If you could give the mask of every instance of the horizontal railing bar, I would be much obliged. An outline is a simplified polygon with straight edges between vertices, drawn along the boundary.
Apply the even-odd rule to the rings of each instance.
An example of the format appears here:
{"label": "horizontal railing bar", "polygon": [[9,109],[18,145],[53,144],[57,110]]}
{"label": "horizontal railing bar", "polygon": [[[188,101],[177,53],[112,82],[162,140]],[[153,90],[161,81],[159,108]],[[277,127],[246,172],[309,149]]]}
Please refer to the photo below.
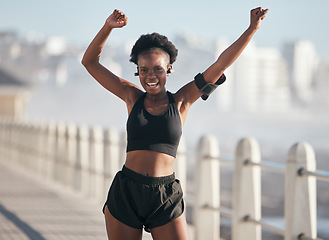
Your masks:
{"label": "horizontal railing bar", "polygon": [[[267,222],[263,220],[258,220],[260,221],[250,218],[252,217],[246,216],[243,220],[247,222],[249,222],[260,225],[263,229],[273,233],[277,234],[281,236],[284,236],[285,232],[284,230],[277,227],[271,225]],[[224,207],[214,207],[209,205],[205,205],[201,208],[204,209],[219,212],[221,216],[225,217],[232,218],[233,213],[231,209]],[[314,238],[310,238],[302,234],[299,234],[301,235],[297,238],[300,240],[324,240],[320,238],[312,239]],[[190,199],[186,202],[192,203],[192,199]]]}
{"label": "horizontal railing bar", "polygon": [[324,240],[321,238],[312,238],[305,236],[303,233],[298,235],[298,240]]}
{"label": "horizontal railing bar", "polygon": [[218,157],[208,156],[210,155],[206,155],[201,157],[205,160],[219,160],[219,158]]}
{"label": "horizontal railing bar", "polygon": [[233,214],[232,209],[231,209],[224,207],[220,207],[220,215],[228,218],[232,218]]}
{"label": "horizontal railing bar", "polygon": [[208,160],[217,160],[224,163],[234,163],[234,157],[228,157],[230,156],[222,157],[215,157],[207,155],[206,155],[202,157],[203,159]]}
{"label": "horizontal railing bar", "polygon": [[319,170],[312,172],[314,171],[309,171],[303,168],[301,168],[298,170],[298,174],[301,176],[305,175],[310,176],[315,176],[317,179],[325,181],[329,181],[329,172],[323,171],[319,171]]}
{"label": "horizontal railing bar", "polygon": [[233,157],[235,156],[231,156],[227,155],[226,156],[222,156],[219,158],[220,162],[227,163],[234,163],[235,158]]}
{"label": "horizontal railing bar", "polygon": [[261,225],[261,226],[263,229],[279,235],[283,236],[285,235],[285,231],[279,228],[273,226],[269,224],[263,220],[256,220],[250,217],[250,216],[246,216],[242,219],[247,222],[251,222],[256,224]]}
{"label": "horizontal railing bar", "polygon": [[[202,205],[202,209],[208,209],[206,210],[216,211],[220,212],[220,215],[225,217],[232,218],[232,209],[224,207],[214,207],[207,204],[203,206]],[[194,203],[194,198],[192,197],[185,197],[185,203],[188,205],[192,206]]]}
{"label": "horizontal railing bar", "polygon": [[207,204],[202,207],[202,209],[203,209],[219,212],[220,214],[221,215],[225,217],[232,218],[232,209],[231,209],[224,207],[214,207]]}
{"label": "horizontal railing bar", "polygon": [[265,170],[266,170],[279,173],[285,173],[286,170],[285,165],[277,163],[271,162],[266,162],[256,163],[249,160],[245,160],[244,164],[247,165],[259,166]]}

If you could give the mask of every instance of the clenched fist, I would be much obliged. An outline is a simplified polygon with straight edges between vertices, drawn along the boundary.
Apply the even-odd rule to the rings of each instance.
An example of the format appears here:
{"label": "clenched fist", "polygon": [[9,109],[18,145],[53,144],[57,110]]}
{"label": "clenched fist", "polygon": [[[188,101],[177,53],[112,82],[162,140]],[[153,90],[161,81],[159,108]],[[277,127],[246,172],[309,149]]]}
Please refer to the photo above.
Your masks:
{"label": "clenched fist", "polygon": [[106,23],[109,27],[114,28],[121,28],[127,25],[127,22],[128,20],[125,14],[119,10],[115,9],[111,15],[107,18]]}
{"label": "clenched fist", "polygon": [[258,29],[260,28],[261,20],[263,20],[264,19],[266,14],[269,10],[267,9],[262,9],[261,7],[257,7],[259,8],[252,9],[250,13],[250,27],[255,28],[253,29]]}

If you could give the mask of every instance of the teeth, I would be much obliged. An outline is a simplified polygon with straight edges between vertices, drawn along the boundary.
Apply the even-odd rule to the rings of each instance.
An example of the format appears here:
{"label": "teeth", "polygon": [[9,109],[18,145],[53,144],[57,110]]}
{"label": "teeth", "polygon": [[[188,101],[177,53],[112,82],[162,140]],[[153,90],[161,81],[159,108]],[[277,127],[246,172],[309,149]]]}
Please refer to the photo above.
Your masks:
{"label": "teeth", "polygon": [[152,87],[157,85],[157,83],[148,83],[146,84]]}

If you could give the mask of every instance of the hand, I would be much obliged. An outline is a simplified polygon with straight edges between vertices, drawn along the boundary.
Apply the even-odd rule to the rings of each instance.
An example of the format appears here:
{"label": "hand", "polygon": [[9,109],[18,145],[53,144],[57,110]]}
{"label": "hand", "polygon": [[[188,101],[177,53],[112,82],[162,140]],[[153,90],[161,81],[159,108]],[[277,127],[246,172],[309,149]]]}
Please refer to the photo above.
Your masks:
{"label": "hand", "polygon": [[107,18],[106,23],[109,27],[114,28],[121,28],[125,26],[126,25],[128,20],[125,14],[120,11],[116,9],[115,9],[111,15]]}
{"label": "hand", "polygon": [[264,20],[266,13],[270,10],[266,9],[265,10],[260,7],[254,9],[253,9],[252,9],[250,13],[250,27],[254,28],[255,29],[259,29],[261,24],[261,20]]}

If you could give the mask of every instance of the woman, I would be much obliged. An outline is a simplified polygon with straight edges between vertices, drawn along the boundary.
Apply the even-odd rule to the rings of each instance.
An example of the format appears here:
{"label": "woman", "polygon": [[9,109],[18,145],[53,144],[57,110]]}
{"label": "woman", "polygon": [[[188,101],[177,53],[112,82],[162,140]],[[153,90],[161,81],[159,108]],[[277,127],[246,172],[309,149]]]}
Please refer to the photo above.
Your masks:
{"label": "woman", "polygon": [[171,73],[172,67],[177,55],[177,49],[166,37],[156,33],[143,35],[137,41],[132,49],[130,61],[137,63],[137,71],[135,75],[139,77],[141,85],[145,92],[135,85],[117,76],[100,64],[99,60],[104,45],[108,37],[114,28],[123,28],[127,23],[127,17],[120,10],[115,10],[107,19],[104,25],[89,46],[84,55],[82,63],[93,77],[105,88],[123,100],[126,104],[129,116],[127,123],[127,151],[126,160],[122,170],[118,172],[113,181],[103,210],[105,217],[108,238],[112,240],[121,239],[141,239],[143,227],[151,232],[153,239],[160,240],[189,239],[184,211],[184,205],[179,180],[175,179],[173,171],[174,161],[183,126],[190,106],[201,96],[205,99],[217,86],[225,80],[223,73],[238,57],[250,41],[268,11],[259,7],[251,11],[250,25],[240,38],[224,51],[214,63],[201,74],[197,75],[194,80],[184,86],[175,93],[168,92],[165,87],[166,79]]}

